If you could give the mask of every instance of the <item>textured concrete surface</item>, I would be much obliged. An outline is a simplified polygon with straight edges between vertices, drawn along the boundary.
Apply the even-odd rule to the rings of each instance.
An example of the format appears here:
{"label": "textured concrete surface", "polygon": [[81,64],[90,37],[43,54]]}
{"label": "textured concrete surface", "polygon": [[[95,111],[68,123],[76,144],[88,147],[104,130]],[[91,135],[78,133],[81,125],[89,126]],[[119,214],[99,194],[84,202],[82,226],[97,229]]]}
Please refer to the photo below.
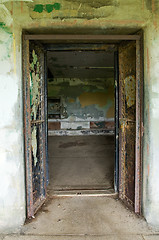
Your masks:
{"label": "textured concrete surface", "polygon": [[154,231],[147,225],[146,221],[142,218],[137,216],[129,210],[117,199],[109,197],[92,197],[76,196],[74,197],[58,197],[50,198],[43,206],[41,210],[35,217],[35,219],[30,220],[22,227],[20,235],[10,235],[4,237],[4,240],[73,240],[155,240],[159,239],[159,234],[158,237]]}
{"label": "textured concrete surface", "polygon": [[137,235],[119,235],[121,236],[114,235],[96,236],[90,235],[92,236],[86,236],[82,235],[80,236],[39,236],[8,236],[3,240],[143,240],[145,239],[141,236]]}
{"label": "textured concrete surface", "polygon": [[36,218],[29,222],[21,229],[22,234],[37,235],[73,235],[77,236],[82,234],[87,235],[94,235],[98,236],[109,235],[126,235],[149,234],[153,232],[148,228],[145,219],[138,217],[127,209],[124,206],[118,199],[114,199],[109,197],[97,197],[75,196],[73,197],[60,197],[50,198],[45,204],[39,213],[34,217]]}
{"label": "textured concrete surface", "polygon": [[114,161],[115,151],[114,136],[83,136],[67,137],[65,136],[57,137],[49,137],[49,164],[50,182],[49,189],[93,189],[106,189],[113,188],[114,172]]}
{"label": "textured concrete surface", "polygon": [[158,240],[159,238],[159,234],[155,235],[144,236],[144,240]]}

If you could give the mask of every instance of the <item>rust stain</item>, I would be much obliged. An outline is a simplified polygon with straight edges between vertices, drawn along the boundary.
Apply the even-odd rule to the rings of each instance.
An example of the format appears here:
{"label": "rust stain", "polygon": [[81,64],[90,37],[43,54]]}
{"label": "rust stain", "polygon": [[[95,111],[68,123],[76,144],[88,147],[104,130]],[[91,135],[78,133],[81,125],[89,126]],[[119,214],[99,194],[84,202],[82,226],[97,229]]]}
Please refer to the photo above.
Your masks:
{"label": "rust stain", "polygon": [[152,13],[156,12],[155,11],[155,0],[152,0]]}
{"label": "rust stain", "polygon": [[148,163],[147,169],[148,171],[148,175],[149,177],[150,168]]}
{"label": "rust stain", "polygon": [[108,94],[100,92],[84,92],[86,93],[82,93],[79,97],[79,100],[81,104],[82,107],[84,107],[95,104],[99,105],[100,107],[104,107],[106,105],[108,97]]}
{"label": "rust stain", "polygon": [[135,104],[136,98],[136,79],[134,75],[131,75],[127,77],[127,79],[126,77],[124,81],[125,85],[125,92],[127,104],[128,108],[133,106]]}
{"label": "rust stain", "polygon": [[23,13],[23,1],[21,1],[21,13]]}
{"label": "rust stain", "polygon": [[142,0],[142,9],[143,11],[145,7],[144,0]]}
{"label": "rust stain", "polygon": [[13,15],[13,1],[11,1],[11,15]]}
{"label": "rust stain", "polygon": [[156,30],[157,30],[158,27],[157,16],[155,13],[154,16],[153,24]]}

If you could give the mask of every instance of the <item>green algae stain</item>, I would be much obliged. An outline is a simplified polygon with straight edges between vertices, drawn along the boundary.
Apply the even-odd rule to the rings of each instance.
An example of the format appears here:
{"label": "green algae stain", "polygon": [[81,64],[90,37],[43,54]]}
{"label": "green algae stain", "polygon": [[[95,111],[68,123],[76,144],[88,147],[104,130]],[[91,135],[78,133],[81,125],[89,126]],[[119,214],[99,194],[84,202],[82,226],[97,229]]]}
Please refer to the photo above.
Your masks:
{"label": "green algae stain", "polygon": [[52,12],[54,8],[53,4],[47,4],[46,6],[46,10],[49,14],[50,13]]}
{"label": "green algae stain", "polygon": [[42,10],[46,10],[49,14],[50,13],[54,10],[60,10],[61,6],[61,4],[59,3],[56,3],[52,4],[48,4],[44,5],[40,4],[35,5],[34,10],[36,12],[41,13],[44,11]]}
{"label": "green algae stain", "polygon": [[6,33],[11,34],[12,34],[12,33],[9,27],[7,27],[5,23],[1,22],[0,23],[0,29],[3,29]]}
{"label": "green algae stain", "polygon": [[1,22],[0,21],[0,26],[2,29],[5,25],[5,23]]}
{"label": "green algae stain", "polygon": [[42,4],[37,4],[36,6],[35,4],[34,11],[37,12],[42,13],[44,8]]}
{"label": "green algae stain", "polygon": [[60,10],[61,6],[61,4],[59,3],[54,3],[54,5],[53,6],[55,10]]}
{"label": "green algae stain", "polygon": [[61,4],[59,3],[55,3],[53,4],[47,4],[46,6],[46,10],[49,14],[50,13],[54,10],[60,10],[61,6]]}

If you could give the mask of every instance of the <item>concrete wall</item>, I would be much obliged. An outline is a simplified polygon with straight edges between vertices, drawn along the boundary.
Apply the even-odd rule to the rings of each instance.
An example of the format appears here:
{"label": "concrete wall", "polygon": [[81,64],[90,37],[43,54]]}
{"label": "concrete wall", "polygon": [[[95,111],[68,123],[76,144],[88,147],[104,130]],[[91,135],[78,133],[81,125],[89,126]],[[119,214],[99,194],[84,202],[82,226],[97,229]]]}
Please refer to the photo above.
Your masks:
{"label": "concrete wall", "polygon": [[[51,120],[64,122],[62,124],[62,128],[68,129],[86,128],[90,128],[90,121],[99,121],[103,122],[114,121],[114,80],[112,75],[112,79],[83,79],[69,78],[53,79],[49,81],[48,86],[48,97],[56,99],[59,98],[61,102],[60,105],[63,106],[64,114],[61,110],[60,118]],[[48,102],[48,113],[53,115],[54,111],[53,108],[53,104]],[[74,123],[72,126],[72,122]]]}
{"label": "concrete wall", "polygon": [[[24,223],[25,215],[24,162],[23,146],[22,105],[22,83],[21,64],[22,60],[21,53],[21,35],[23,28],[31,32],[54,33],[89,33],[96,34],[100,33],[109,34],[113,33],[120,34],[125,34],[134,33],[140,29],[144,29],[144,52],[145,56],[144,60],[145,76],[144,81],[145,87],[144,98],[145,102],[144,109],[145,110],[144,117],[145,125],[144,142],[143,165],[143,209],[144,215],[149,223],[159,227],[159,193],[158,189],[159,179],[159,163],[158,159],[159,153],[159,129],[158,125],[159,119],[159,86],[158,82],[159,68],[159,31],[158,6],[159,4],[157,0],[133,0],[128,0],[96,1],[95,3],[92,1],[59,0],[55,6],[55,1],[30,0],[26,1],[18,1],[0,0],[0,7],[0,80],[1,84],[0,105],[1,112],[0,125],[0,160],[1,164],[0,169],[0,232],[12,230]],[[53,5],[46,6],[48,3]]]}
{"label": "concrete wall", "polygon": [[16,43],[19,36],[20,32],[16,35],[6,26],[1,21],[0,26],[0,97],[0,158],[0,231],[7,232],[13,231],[17,227],[23,223],[25,219],[25,196],[24,173],[24,163],[23,140],[23,129],[22,100],[21,55],[21,50]]}
{"label": "concrete wall", "polygon": [[144,40],[145,58],[145,67],[144,88],[145,92],[144,97],[145,97],[144,108],[144,119],[145,127],[144,139],[143,162],[143,168],[144,172],[143,177],[143,209],[144,215],[147,221],[151,224],[155,226],[159,227],[159,220],[158,216],[159,210],[159,189],[158,191],[159,178],[158,174],[159,170],[159,123],[158,125],[159,119],[159,49],[158,45],[159,39],[159,31],[158,27],[159,21],[158,16],[154,14],[153,21],[149,23],[145,30]]}

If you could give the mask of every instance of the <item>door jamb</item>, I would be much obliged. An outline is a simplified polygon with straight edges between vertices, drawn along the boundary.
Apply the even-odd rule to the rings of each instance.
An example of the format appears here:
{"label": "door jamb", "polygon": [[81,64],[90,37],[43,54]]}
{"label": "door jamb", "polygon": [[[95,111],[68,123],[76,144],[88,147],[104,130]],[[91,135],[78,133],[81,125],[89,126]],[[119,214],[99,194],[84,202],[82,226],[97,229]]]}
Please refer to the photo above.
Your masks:
{"label": "door jamb", "polygon": [[135,204],[135,212],[140,214],[141,212],[141,190],[142,158],[141,160],[142,155],[142,151],[141,146],[142,146],[143,118],[143,111],[142,107],[143,97],[143,84],[142,63],[142,46],[141,42],[142,38],[140,34],[138,35],[61,35],[63,34],[56,35],[50,34],[52,35],[48,35],[40,34],[42,35],[34,34],[36,35],[30,34],[25,34],[24,32],[23,39],[26,40],[54,40],[56,41],[61,40],[70,41],[68,40],[75,41],[82,41],[82,40],[90,42],[93,41],[97,41],[101,42],[109,40],[116,40],[120,41],[124,40],[129,41],[136,41],[136,73],[137,71],[136,80],[136,113],[136,151],[135,172],[135,202],[138,204]]}

